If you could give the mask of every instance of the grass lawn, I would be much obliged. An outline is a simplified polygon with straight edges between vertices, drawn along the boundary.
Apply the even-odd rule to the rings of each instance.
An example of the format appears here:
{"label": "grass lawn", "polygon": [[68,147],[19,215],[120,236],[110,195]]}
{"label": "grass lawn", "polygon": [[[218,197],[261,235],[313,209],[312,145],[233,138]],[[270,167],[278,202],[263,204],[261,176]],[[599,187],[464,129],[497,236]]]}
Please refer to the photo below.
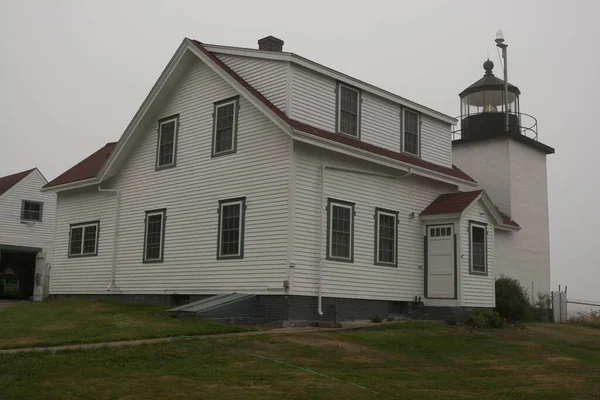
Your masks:
{"label": "grass lawn", "polygon": [[201,335],[255,330],[258,328],[249,326],[244,327],[213,323],[194,318],[170,318],[160,314],[171,306],[144,305],[110,300],[96,300],[72,299],[70,300],[55,300],[41,303],[21,302],[0,311],[0,349],[5,348],[30,347],[126,340],[186,335]]}
{"label": "grass lawn", "polygon": [[536,324],[498,330],[471,331],[464,328],[437,323],[407,322],[351,331],[281,334],[274,333],[258,336],[180,340],[174,342],[131,347],[40,353],[0,354],[0,399],[194,399],[211,398],[228,399],[313,398],[336,399],[357,398],[456,399],[597,399],[600,395],[600,329],[573,326]]}

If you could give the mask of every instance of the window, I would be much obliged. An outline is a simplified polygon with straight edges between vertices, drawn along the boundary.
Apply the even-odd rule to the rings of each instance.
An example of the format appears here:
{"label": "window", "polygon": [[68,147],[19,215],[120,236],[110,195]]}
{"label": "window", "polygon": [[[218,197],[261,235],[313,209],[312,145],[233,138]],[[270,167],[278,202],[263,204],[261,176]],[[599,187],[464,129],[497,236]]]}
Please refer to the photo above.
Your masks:
{"label": "window", "polygon": [[360,92],[357,90],[342,84],[338,84],[338,105],[337,128],[338,132],[353,136],[359,138],[360,116]]}
{"label": "window", "polygon": [[99,225],[99,221],[92,221],[94,222],[89,222],[70,225],[69,257],[92,256],[96,256],[98,248]]}
{"label": "window", "polygon": [[219,225],[218,248],[217,259],[243,258],[244,242],[245,197],[236,199],[224,200],[219,202]]}
{"label": "window", "polygon": [[239,104],[239,97],[228,99],[214,104],[214,117],[213,129],[213,143],[212,147],[213,151],[213,156],[228,154],[236,152],[237,142],[237,120]]}
{"label": "window", "polygon": [[353,262],[353,230],[354,204],[352,203],[329,199],[328,202],[328,224],[327,247],[327,258],[333,260]]}
{"label": "window", "polygon": [[419,130],[419,115],[415,112],[411,111],[407,109],[404,109],[403,114],[403,151],[410,154],[418,156],[419,154]]}
{"label": "window", "polygon": [[375,216],[376,223],[375,234],[376,243],[375,252],[375,264],[382,265],[396,266],[397,264],[396,252],[397,246],[397,213],[392,211],[385,210],[377,208]]}
{"label": "window", "polygon": [[145,230],[144,255],[143,262],[162,262],[163,260],[166,214],[166,209],[147,211],[145,217]]}
{"label": "window", "polygon": [[21,220],[26,221],[37,221],[42,222],[43,203],[35,201],[24,200],[22,201],[21,216]]}
{"label": "window", "polygon": [[433,227],[431,228],[430,229],[430,237],[447,237],[452,236],[452,228],[450,227]]}
{"label": "window", "polygon": [[470,250],[471,272],[479,274],[487,274],[487,237],[486,226],[484,225],[474,223],[470,223],[469,226],[470,246]]}
{"label": "window", "polygon": [[177,136],[179,125],[179,115],[176,115],[159,120],[158,139],[157,161],[156,166],[157,169],[168,167],[175,166],[176,159]]}

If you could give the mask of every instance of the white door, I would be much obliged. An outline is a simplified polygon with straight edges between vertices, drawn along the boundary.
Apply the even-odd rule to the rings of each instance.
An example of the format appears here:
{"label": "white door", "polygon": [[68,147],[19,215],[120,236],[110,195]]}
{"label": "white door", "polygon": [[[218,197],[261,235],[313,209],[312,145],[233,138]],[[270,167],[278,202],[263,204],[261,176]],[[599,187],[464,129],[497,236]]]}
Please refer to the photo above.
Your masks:
{"label": "white door", "polygon": [[427,257],[426,296],[429,298],[447,298],[452,299],[456,297],[455,286],[455,255],[454,234],[453,225],[437,225],[433,226],[427,226]]}

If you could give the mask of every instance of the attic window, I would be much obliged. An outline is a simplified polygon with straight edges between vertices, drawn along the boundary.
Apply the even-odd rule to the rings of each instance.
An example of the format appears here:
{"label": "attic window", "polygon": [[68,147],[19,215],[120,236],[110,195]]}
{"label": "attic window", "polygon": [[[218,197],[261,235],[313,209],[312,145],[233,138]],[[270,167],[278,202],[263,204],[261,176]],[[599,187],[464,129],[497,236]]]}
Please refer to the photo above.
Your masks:
{"label": "attic window", "polygon": [[419,156],[420,128],[419,114],[413,111],[404,108],[403,115],[403,143],[402,148],[404,152],[417,156]]}
{"label": "attic window", "polygon": [[239,97],[235,97],[221,101],[214,104],[213,123],[213,136],[212,153],[213,157],[237,152],[236,151],[237,145],[237,120],[239,104]]}
{"label": "attic window", "polygon": [[175,166],[177,141],[177,136],[179,124],[179,115],[175,115],[159,120],[158,136],[158,143],[156,167],[158,169]]}
{"label": "attic window", "polygon": [[35,201],[23,200],[21,210],[21,221],[36,221],[41,222],[42,220],[43,203]]}
{"label": "attic window", "polygon": [[358,90],[340,83],[338,86],[337,101],[337,107],[338,111],[337,120],[337,132],[342,133],[359,138],[360,124],[360,93]]}

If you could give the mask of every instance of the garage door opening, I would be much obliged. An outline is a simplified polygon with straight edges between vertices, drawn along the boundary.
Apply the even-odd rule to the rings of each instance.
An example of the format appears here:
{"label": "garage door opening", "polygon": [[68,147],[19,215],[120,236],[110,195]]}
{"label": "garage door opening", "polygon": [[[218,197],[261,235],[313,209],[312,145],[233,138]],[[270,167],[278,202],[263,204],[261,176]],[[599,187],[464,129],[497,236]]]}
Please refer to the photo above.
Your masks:
{"label": "garage door opening", "polygon": [[35,275],[36,253],[28,252],[7,251],[3,250],[0,255],[0,298],[5,299],[29,299],[33,297]]}

